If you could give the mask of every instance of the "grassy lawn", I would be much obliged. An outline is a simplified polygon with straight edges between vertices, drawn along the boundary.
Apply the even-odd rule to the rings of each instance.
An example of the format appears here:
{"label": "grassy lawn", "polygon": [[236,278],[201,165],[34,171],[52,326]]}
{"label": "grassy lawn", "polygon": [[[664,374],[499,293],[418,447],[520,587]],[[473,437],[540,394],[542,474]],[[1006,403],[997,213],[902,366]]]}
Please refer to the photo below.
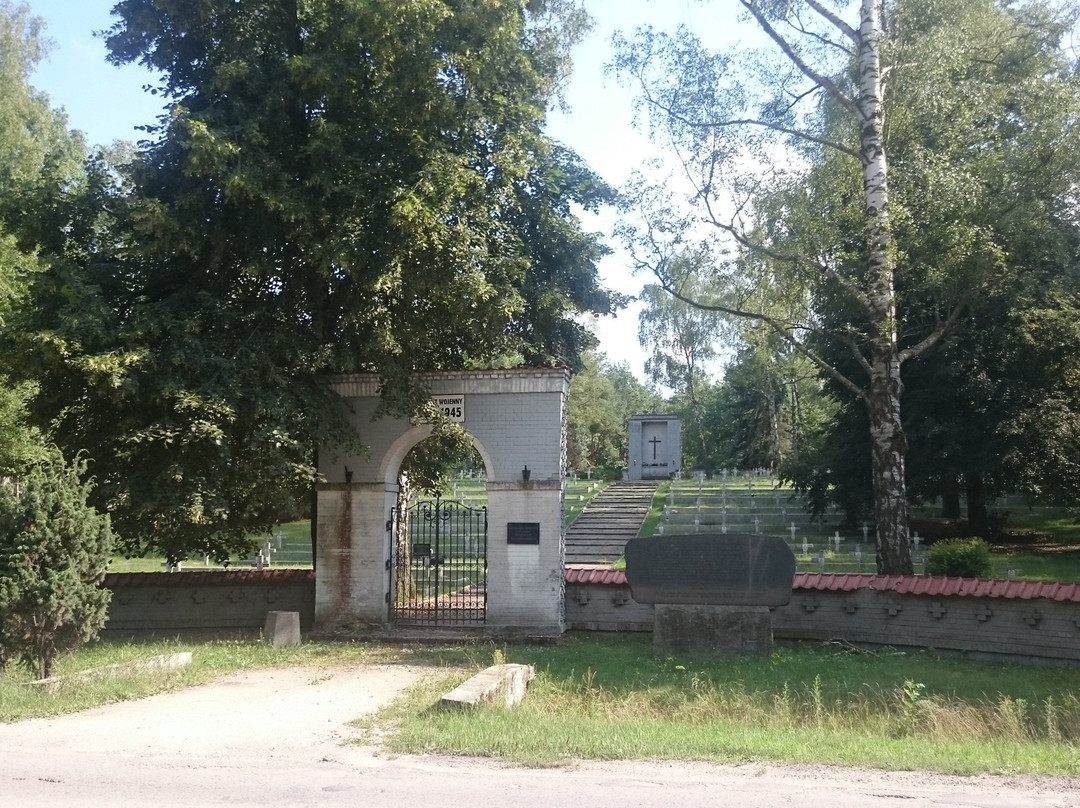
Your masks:
{"label": "grassy lawn", "polygon": [[565,485],[564,510],[564,521],[566,525],[572,524],[588,504],[591,499],[609,486],[608,482],[601,480],[579,479],[575,480],[566,480]]}
{"label": "grassy lawn", "polygon": [[[311,549],[310,522],[306,519],[276,526],[271,533],[256,536],[255,540],[259,543],[270,540],[274,549],[271,559],[272,568],[291,567],[311,567]],[[610,484],[602,480],[580,479],[566,481],[564,513],[566,524],[572,523],[592,498],[604,490]],[[165,570],[163,557],[128,558],[114,557],[109,568],[109,572],[161,572]],[[478,507],[486,502],[486,492],[484,480],[466,479],[455,481],[453,490],[448,497],[458,498],[472,507]],[[186,559],[182,565],[184,570],[222,570],[222,565],[211,560],[208,564],[203,558]],[[250,568],[252,560],[248,557],[243,559],[233,559],[230,566],[237,568]],[[280,533],[281,547],[277,548],[277,537]]]}
{"label": "grassy lawn", "polygon": [[374,719],[362,722],[361,728],[384,727],[391,752],[493,756],[528,765],[552,765],[572,759],[681,759],[736,763],[757,760],[968,774],[997,773],[1080,774],[1080,706],[1076,669],[1012,666],[935,658],[928,654],[902,654],[887,649],[865,654],[828,646],[783,648],[770,658],[727,661],[653,659],[649,634],[642,636],[570,637],[559,645],[511,648],[504,652],[509,661],[533,663],[538,671],[525,702],[511,710],[494,706],[467,713],[432,709],[440,694],[464,679],[463,673],[435,678]]}
{"label": "grassy lawn", "polygon": [[1080,519],[1076,510],[1062,507],[1051,507],[1010,504],[1005,513],[1005,529],[1016,541],[1033,540],[1044,543],[1056,540],[1064,547],[1080,547]]}
{"label": "grassy lawn", "polygon": [[184,651],[193,651],[192,664],[175,670],[130,670],[99,678],[65,683],[52,692],[30,687],[31,676],[20,666],[10,663],[8,669],[0,674],[0,722],[75,712],[106,704],[133,699],[201,684],[221,675],[240,670],[293,665],[322,665],[394,661],[402,657],[401,650],[363,643],[305,644],[289,648],[276,648],[264,643],[249,641],[186,642],[165,640],[139,643],[92,642],[58,660],[56,675],[60,677],[83,671]]}
{"label": "grassy lawn", "polygon": [[[754,760],[973,773],[1080,774],[1080,700],[1076,669],[978,663],[882,649],[872,653],[856,653],[833,644],[779,648],[772,657],[720,661],[653,658],[650,635],[569,635],[556,644],[499,648],[487,643],[400,648],[362,643],[308,644],[286,649],[250,642],[91,644],[60,662],[60,674],[182,650],[194,651],[193,665],[176,671],[135,671],[63,686],[54,694],[27,687],[27,676],[16,667],[0,675],[0,722],[57,714],[195,685],[234,670],[284,665],[323,665],[402,661],[431,667],[432,676],[396,704],[356,725],[364,738],[377,727],[391,752],[493,756],[528,765],[554,765],[570,759],[684,759],[736,763]],[[538,673],[524,702],[512,710],[493,706],[467,713],[437,710],[438,696],[496,659],[534,664]]]}
{"label": "grassy lawn", "polygon": [[1009,570],[1014,570],[1017,578],[1035,580],[1069,582],[1080,582],[1080,522],[1075,511],[1063,508],[1019,506],[1010,508],[1005,523],[1006,536],[991,543],[991,560],[995,577],[1006,577]]}
{"label": "grassy lawn", "polygon": [[[269,534],[263,534],[253,537],[259,543],[270,541],[273,552],[271,558],[272,568],[293,567],[311,567],[311,549],[310,522],[306,519],[276,526]],[[165,570],[163,557],[132,558],[113,557],[108,570],[115,573],[140,572],[161,572]],[[224,567],[211,559],[208,563],[202,558],[193,558],[182,561],[183,570],[220,570]],[[251,555],[244,558],[233,559],[230,567],[251,569]],[[280,534],[281,540],[279,548],[277,539]]]}
{"label": "grassy lawn", "polygon": [[[1080,525],[1075,512],[1062,508],[1036,507],[1010,502],[1006,523],[1007,537],[992,543],[992,577],[1080,583]],[[794,545],[799,571],[854,572],[873,572],[873,553],[868,548],[858,565],[852,561],[850,536],[839,553],[828,541],[816,535],[809,554],[802,553],[796,540]],[[256,537],[259,542],[271,540],[274,551],[271,567],[311,567],[310,522],[303,520],[277,526],[270,534]],[[592,498],[604,490],[609,483],[595,480],[566,480],[564,517],[567,525],[573,522]],[[665,505],[673,483],[664,482],[659,485],[650,510],[639,532],[641,536],[655,535],[665,518]],[[455,481],[449,495],[477,508],[487,500],[484,480],[466,478]],[[134,559],[114,558],[110,567],[111,572],[151,572],[164,570],[163,558],[148,557]],[[712,481],[711,494],[707,488],[705,501],[717,499],[719,487],[725,486],[731,491],[743,492],[745,485],[737,480],[722,484]],[[187,559],[182,565],[185,570],[222,569],[221,565],[201,559]],[[761,489],[763,505],[771,501],[768,481],[754,480],[755,491]],[[251,558],[232,560],[233,568],[251,568]],[[934,508],[913,508],[915,515],[933,516]],[[683,480],[678,484],[685,490],[694,491],[696,482]],[[687,532],[688,528],[669,523],[667,532]],[[733,500],[731,511],[734,519],[739,511]],[[820,566],[814,559],[823,556],[828,562]],[[716,524],[705,522],[709,529],[716,530]],[[832,528],[819,528],[828,536]],[[924,546],[917,557],[926,555]],[[280,551],[277,546],[278,534],[281,538]]]}
{"label": "grassy lawn", "polygon": [[1013,577],[1026,580],[1053,581],[1067,583],[1080,582],[1080,550],[1056,553],[1050,553],[1035,551],[1017,551],[1005,548],[992,546],[990,559],[992,571],[991,577],[1001,578]]}
{"label": "grassy lawn", "polygon": [[666,500],[671,484],[670,482],[662,482],[658,486],[653,496],[649,511],[644,520],[638,534],[640,536],[651,536],[657,534],[657,529],[663,517],[664,508]]}

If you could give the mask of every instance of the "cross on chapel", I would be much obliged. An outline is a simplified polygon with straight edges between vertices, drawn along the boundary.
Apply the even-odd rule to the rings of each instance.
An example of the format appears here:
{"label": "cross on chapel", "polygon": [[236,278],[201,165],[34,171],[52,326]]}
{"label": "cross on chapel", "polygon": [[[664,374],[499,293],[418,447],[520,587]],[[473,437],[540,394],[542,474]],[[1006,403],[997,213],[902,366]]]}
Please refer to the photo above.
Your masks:
{"label": "cross on chapel", "polygon": [[681,454],[680,421],[675,415],[655,415],[631,416],[628,425],[628,479],[634,480],[647,479],[661,479],[678,474],[681,470]]}

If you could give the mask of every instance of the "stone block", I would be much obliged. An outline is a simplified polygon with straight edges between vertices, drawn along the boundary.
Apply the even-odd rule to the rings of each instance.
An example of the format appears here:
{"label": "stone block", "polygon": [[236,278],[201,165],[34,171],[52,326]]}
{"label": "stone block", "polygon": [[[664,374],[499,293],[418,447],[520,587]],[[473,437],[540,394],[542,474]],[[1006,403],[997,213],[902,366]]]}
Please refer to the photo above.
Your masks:
{"label": "stone block", "polygon": [[656,657],[684,656],[723,657],[727,656],[770,655],[773,649],[773,636],[770,609],[763,606],[733,606],[656,604],[654,614],[653,646]]}
{"label": "stone block", "polygon": [[83,682],[111,675],[120,675],[136,671],[169,670],[182,668],[192,663],[192,652],[178,652],[173,654],[159,655],[126,663],[116,663],[103,667],[91,669],[62,677],[57,676],[31,681],[30,686],[39,688],[52,692],[65,682]]}
{"label": "stone block", "polygon": [[513,706],[523,699],[529,683],[534,675],[534,666],[521,664],[502,664],[489,667],[475,675],[451,691],[443,695],[440,702],[442,706],[453,708],[471,708],[480,704],[501,702],[508,707]]}
{"label": "stone block", "polygon": [[795,558],[787,543],[780,537],[738,533],[730,534],[706,534],[657,536],[630,539],[625,546],[626,576],[634,598],[638,603],[699,605],[782,606],[790,601],[795,570]]}
{"label": "stone block", "polygon": [[298,612],[282,611],[268,611],[262,635],[272,646],[279,647],[299,645],[301,641],[300,617]]}

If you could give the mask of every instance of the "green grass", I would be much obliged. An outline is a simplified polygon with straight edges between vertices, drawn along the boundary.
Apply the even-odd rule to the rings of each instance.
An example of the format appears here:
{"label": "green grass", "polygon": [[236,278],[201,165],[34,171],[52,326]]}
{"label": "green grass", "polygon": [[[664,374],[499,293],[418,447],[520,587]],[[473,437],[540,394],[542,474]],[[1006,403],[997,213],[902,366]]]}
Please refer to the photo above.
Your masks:
{"label": "green grass", "polygon": [[492,756],[532,765],[551,765],[572,759],[638,759],[671,758],[736,763],[753,760],[927,770],[964,774],[984,772],[1080,775],[1080,709],[1074,669],[995,665],[883,650],[872,654],[825,646],[780,649],[770,658],[727,661],[654,660],[647,636],[572,637],[555,646],[506,649],[510,661],[534,663],[538,672],[525,701],[511,710],[495,706],[465,713],[435,709],[438,696],[465,678],[464,673],[446,675],[419,688],[362,728],[383,727],[391,751],[398,753],[439,753]]}
{"label": "green grass", "polygon": [[638,536],[651,536],[656,534],[658,526],[662,520],[665,502],[671,483],[667,481],[659,484],[654,494],[650,508],[639,530]]}
{"label": "green grass", "polygon": [[992,547],[990,557],[992,571],[991,576],[995,578],[1008,578],[1011,570],[1016,579],[1069,583],[1080,583],[1080,551],[1051,553],[1047,552],[1019,552]]}
{"label": "green grass", "polygon": [[[300,520],[278,525],[270,533],[253,536],[253,540],[260,543],[270,540],[275,550],[271,560],[273,568],[294,567],[311,567],[311,541],[309,520]],[[113,557],[108,570],[115,573],[140,572],[161,572],[165,570],[164,558],[159,556],[150,556],[141,558]],[[193,558],[182,561],[183,570],[221,570],[223,566],[212,560],[208,563],[202,558]],[[241,558],[234,558],[231,565],[240,568],[250,568],[251,555]],[[282,538],[281,551],[277,551],[276,534],[280,532]]]}
{"label": "green grass", "polygon": [[[176,671],[133,671],[63,686],[53,694],[28,687],[28,675],[16,667],[0,675],[0,722],[59,714],[195,685],[232,671],[275,666],[406,662],[431,668],[432,675],[398,702],[357,724],[362,737],[377,729],[391,752],[493,756],[531,765],[552,765],[571,759],[683,759],[736,763],[754,760],[973,773],[977,772],[1080,775],[1080,702],[1075,669],[981,663],[885,649],[860,654],[834,644],[779,648],[771,657],[724,660],[654,659],[649,635],[569,635],[556,644],[502,647],[486,643],[399,648],[362,643],[306,644],[284,649],[250,641],[122,643],[97,642],[59,660],[60,675],[186,649],[193,652],[193,665]],[[439,696],[496,659],[534,664],[538,673],[524,702],[514,708],[487,707],[465,713],[437,709]]]}
{"label": "green grass", "polygon": [[1054,540],[1063,544],[1080,546],[1080,521],[1076,510],[1059,507],[1048,507],[1021,505],[1006,508],[1005,519],[1005,528],[1007,532],[1016,535],[1028,534],[1041,541]]}
{"label": "green grass", "polygon": [[[311,567],[311,540],[309,519],[280,524],[268,534],[260,534],[252,538],[259,543],[270,539],[276,545],[275,533],[281,532],[282,537],[282,552],[271,557],[272,567]],[[590,479],[566,480],[565,520],[568,525],[573,522],[592,498],[604,490],[610,484],[600,479]],[[108,571],[117,573],[138,572],[164,572],[164,557],[150,556],[143,558],[133,558],[113,557]],[[471,506],[476,507],[487,499],[484,479],[463,478],[452,481],[458,496]],[[222,565],[211,560],[208,565],[202,557],[183,560],[183,570],[222,570]],[[232,566],[250,568],[250,557],[233,560]]]}
{"label": "green grass", "polygon": [[1080,582],[1080,527],[1075,510],[1062,508],[1021,506],[1008,509],[1005,521],[1005,536],[994,540],[991,545],[991,563],[994,577],[1006,577],[1009,570],[1015,570],[1015,577],[1022,579],[1067,582]]}
{"label": "green grass", "polygon": [[600,480],[577,479],[579,480],[567,480],[565,484],[564,513],[564,521],[567,526],[573,523],[592,499],[603,491],[609,486],[608,482]]}
{"label": "green grass", "polygon": [[[998,578],[1013,577],[1024,580],[1080,582],[1080,527],[1075,512],[1065,508],[1037,507],[1009,502],[1006,524],[1008,536],[992,545],[992,576]],[[838,554],[828,539],[836,526],[818,523],[800,525],[800,532],[793,546],[799,571],[854,572],[873,572],[874,560],[872,551],[865,550],[861,562],[854,561],[852,537],[848,536]],[[272,560],[272,567],[310,567],[310,522],[304,520],[279,525],[272,534],[255,537],[262,542],[270,538],[279,530],[283,538],[282,553]],[[608,486],[603,480],[566,480],[565,517],[567,526],[574,521],[591,499]],[[639,535],[655,535],[662,521],[666,495],[673,484],[665,481],[658,488]],[[110,567],[111,572],[164,571],[163,558],[150,557],[135,559],[114,558]],[[746,481],[739,477],[723,481],[715,479],[703,481],[701,495],[706,502],[717,500],[721,489],[740,493],[746,490]],[[470,504],[483,502],[486,483],[481,479],[464,478],[454,481],[457,494]],[[696,480],[679,480],[674,485],[685,496],[695,496],[699,486]],[[773,482],[765,477],[751,480],[755,491],[767,497],[772,493]],[[185,570],[222,569],[217,563],[205,564],[201,558],[184,561]],[[812,550],[806,554],[801,553],[800,540],[804,534],[811,538]],[[716,516],[702,520],[703,529],[717,530]],[[932,517],[934,508],[914,508],[912,513]],[[797,503],[786,503],[789,492],[784,491],[785,503],[793,514],[799,507]],[[251,560],[235,560],[236,567],[248,568]],[[823,568],[815,561],[820,554],[827,560]],[[668,533],[687,527],[675,528],[674,523],[668,526]],[[732,504],[732,517],[741,510]],[[916,557],[922,558],[924,546]]]}
{"label": "green grass", "polygon": [[0,673],[0,722],[75,712],[98,706],[202,684],[218,676],[238,670],[296,665],[324,665],[397,660],[403,656],[401,651],[363,643],[309,644],[285,648],[275,648],[266,643],[222,640],[211,642],[157,641],[141,643],[92,642],[77,651],[59,658],[55,675],[61,677],[83,671],[184,651],[193,651],[192,664],[176,670],[127,670],[98,678],[65,681],[53,692],[29,686],[32,676],[23,668],[12,663],[6,671]]}

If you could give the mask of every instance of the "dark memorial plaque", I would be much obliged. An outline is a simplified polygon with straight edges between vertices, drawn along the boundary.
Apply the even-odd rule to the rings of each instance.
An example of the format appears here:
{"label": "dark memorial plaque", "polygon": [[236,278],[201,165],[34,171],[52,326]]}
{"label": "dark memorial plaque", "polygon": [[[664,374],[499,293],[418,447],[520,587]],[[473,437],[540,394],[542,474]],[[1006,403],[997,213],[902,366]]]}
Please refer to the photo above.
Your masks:
{"label": "dark memorial plaque", "polygon": [[660,536],[630,539],[625,546],[626,574],[633,599],[639,603],[664,604],[755,606],[781,606],[790,601],[795,568],[794,555],[781,537],[746,534],[692,534],[677,536]]}
{"label": "dark memorial plaque", "polygon": [[520,522],[511,522],[507,524],[507,544],[515,544],[538,545],[540,536],[540,524],[537,522],[524,523]]}

